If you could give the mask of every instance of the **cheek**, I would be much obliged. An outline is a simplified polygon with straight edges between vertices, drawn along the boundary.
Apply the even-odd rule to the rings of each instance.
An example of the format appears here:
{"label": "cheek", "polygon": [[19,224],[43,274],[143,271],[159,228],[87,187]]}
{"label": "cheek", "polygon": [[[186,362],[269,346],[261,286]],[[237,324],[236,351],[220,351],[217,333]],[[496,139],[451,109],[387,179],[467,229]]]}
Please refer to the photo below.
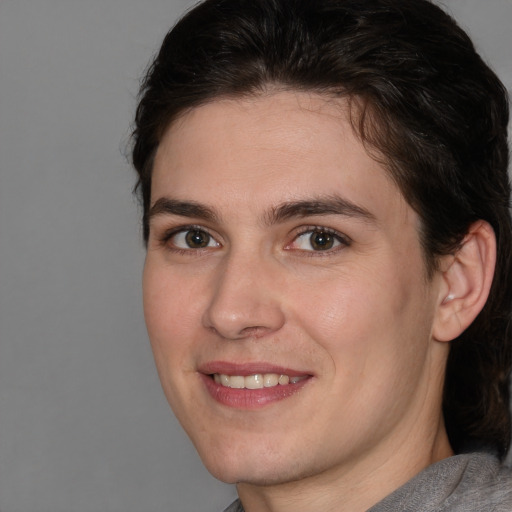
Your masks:
{"label": "cheek", "polygon": [[194,286],[189,286],[173,272],[155,265],[150,262],[146,262],[143,278],[143,293],[144,315],[149,336],[157,367],[160,373],[170,373],[168,366],[187,365],[185,358],[193,338],[192,333],[200,321],[198,307],[198,294]]}
{"label": "cheek", "polygon": [[348,271],[329,274],[311,283],[303,281],[300,293],[289,294],[295,304],[295,316],[312,339],[316,340],[321,344],[336,348],[340,348],[358,344],[360,338],[366,338],[373,322],[374,316],[380,314],[378,308],[381,293],[375,283],[370,279],[355,272]]}
{"label": "cheek", "polygon": [[337,425],[349,422],[349,431],[362,433],[366,429],[386,429],[404,414],[417,392],[428,361],[429,331],[428,306],[423,307],[423,296],[419,288],[423,285],[418,279],[411,292],[411,278],[396,272],[380,273],[376,275],[366,272],[360,274],[353,272],[341,279],[325,281],[320,291],[302,294],[300,305],[301,313],[296,316],[302,322],[301,327],[331,360],[332,370],[328,376],[325,397],[330,396],[326,408],[332,417],[328,424]]}
{"label": "cheek", "polygon": [[428,323],[426,297],[420,292],[424,285],[415,271],[401,271],[401,267],[382,262],[375,270],[354,268],[336,276],[332,275],[314,285],[305,285],[295,302],[295,317],[309,337],[317,342],[331,357],[338,371],[342,365],[344,375],[348,370],[353,377],[360,376],[369,366],[376,367],[371,371],[386,371],[385,367],[390,368],[402,367],[420,343],[425,345],[425,336],[419,334],[421,328],[428,333]]}
{"label": "cheek", "polygon": [[196,381],[196,373],[193,355],[197,351],[195,347],[200,339],[197,333],[201,318],[199,313],[197,288],[189,286],[190,281],[167,267],[146,262],[144,270],[143,287],[144,315],[155,363],[164,393],[171,407],[179,419],[187,417],[188,404],[194,403],[192,382]]}

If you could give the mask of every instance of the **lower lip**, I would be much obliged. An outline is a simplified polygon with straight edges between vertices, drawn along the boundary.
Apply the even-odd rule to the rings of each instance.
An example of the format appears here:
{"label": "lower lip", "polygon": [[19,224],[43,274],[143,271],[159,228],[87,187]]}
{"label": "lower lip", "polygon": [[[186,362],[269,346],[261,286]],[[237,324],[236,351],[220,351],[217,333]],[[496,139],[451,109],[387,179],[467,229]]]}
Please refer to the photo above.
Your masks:
{"label": "lower lip", "polygon": [[296,383],[290,383],[286,385],[279,385],[272,387],[256,389],[239,389],[222,386],[216,383],[210,375],[200,374],[203,381],[209,393],[213,399],[222,404],[231,407],[239,409],[255,409],[263,407],[271,403],[279,401],[292,396],[299,392],[309,382],[310,377],[302,380]]}

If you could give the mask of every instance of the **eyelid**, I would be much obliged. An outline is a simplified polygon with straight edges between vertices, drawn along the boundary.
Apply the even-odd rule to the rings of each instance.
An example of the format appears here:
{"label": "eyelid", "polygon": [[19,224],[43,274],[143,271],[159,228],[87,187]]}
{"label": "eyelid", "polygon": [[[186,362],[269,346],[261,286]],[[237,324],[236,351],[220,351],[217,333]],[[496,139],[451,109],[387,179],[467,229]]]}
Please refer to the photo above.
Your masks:
{"label": "eyelid", "polygon": [[[335,229],[324,226],[316,225],[307,225],[297,228],[293,234],[293,239],[283,248],[286,250],[294,250],[306,253],[311,256],[320,256],[332,253],[351,245],[352,241],[350,237],[343,233]],[[212,247],[196,248],[184,248],[170,245],[169,242],[177,234],[195,230],[203,232],[210,236],[216,244],[216,247],[222,247],[223,244],[219,241],[219,236],[211,232],[211,230],[203,225],[193,224],[186,224],[172,227],[164,230],[161,234],[156,233],[156,238],[159,244],[171,251],[185,253],[197,253],[206,250],[212,249]],[[312,249],[310,250],[293,248],[292,246],[298,238],[307,234],[311,234],[315,232],[322,232],[335,237],[339,243],[336,247],[322,251]]]}
{"label": "eyelid", "polygon": [[[159,243],[165,247],[169,248],[169,243],[172,238],[173,237],[180,233],[184,233],[188,231],[198,231],[206,233],[210,237],[214,240],[219,247],[222,245],[219,241],[217,236],[212,233],[209,229],[204,226],[200,225],[192,224],[187,224],[173,227],[163,231],[163,232],[158,238]],[[202,250],[211,249],[211,247],[197,248],[190,248],[186,249],[172,245],[171,250],[181,252],[198,252]]]}
{"label": "eyelid", "polygon": [[[305,253],[313,253],[308,255],[320,256],[335,252],[351,245],[352,241],[349,236],[334,229],[323,226],[313,225],[308,226],[303,226],[294,233],[292,241],[284,249],[301,251]],[[340,246],[337,246],[331,249],[327,249],[323,251],[320,250],[316,251],[313,249],[309,250],[303,249],[294,249],[291,247],[299,237],[309,234],[313,234],[315,232],[320,232],[325,233],[334,237],[340,242]]]}

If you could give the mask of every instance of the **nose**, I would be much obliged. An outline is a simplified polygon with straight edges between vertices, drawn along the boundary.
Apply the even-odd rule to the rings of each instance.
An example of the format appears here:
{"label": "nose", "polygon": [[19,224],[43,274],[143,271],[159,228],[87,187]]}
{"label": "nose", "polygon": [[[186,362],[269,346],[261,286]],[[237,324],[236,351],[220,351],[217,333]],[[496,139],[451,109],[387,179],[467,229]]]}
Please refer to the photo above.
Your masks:
{"label": "nose", "polygon": [[285,316],[279,294],[279,269],[275,268],[276,263],[262,258],[251,258],[241,255],[231,254],[219,267],[213,280],[212,295],[203,316],[203,325],[225,339],[235,340],[254,337],[261,337],[276,332],[284,325]]}

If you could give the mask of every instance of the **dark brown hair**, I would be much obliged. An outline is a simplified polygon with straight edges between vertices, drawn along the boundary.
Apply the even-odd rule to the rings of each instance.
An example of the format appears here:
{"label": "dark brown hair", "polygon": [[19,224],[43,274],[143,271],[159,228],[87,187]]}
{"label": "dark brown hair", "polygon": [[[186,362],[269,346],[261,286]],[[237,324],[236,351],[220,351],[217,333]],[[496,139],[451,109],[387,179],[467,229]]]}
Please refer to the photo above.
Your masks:
{"label": "dark brown hair", "polygon": [[444,397],[444,415],[450,441],[456,452],[479,447],[495,450],[503,458],[510,444],[509,378],[511,366],[512,232],[509,208],[510,192],[507,143],[508,99],[503,85],[476,52],[468,36],[447,14],[427,0],[207,0],[190,11],[167,35],[142,84],[133,137],[133,163],[139,175],[138,190],[142,197],[144,237],[147,241],[153,158],[165,129],[187,110],[220,98],[257,94],[271,87],[310,91],[348,99],[354,107],[353,126],[371,154],[383,161],[406,199],[422,219],[421,238],[429,273],[435,269],[438,256],[453,252],[460,244],[472,223],[480,218],[490,223],[495,232],[498,246],[497,268],[489,299],[476,321],[452,344],[448,361]]}

